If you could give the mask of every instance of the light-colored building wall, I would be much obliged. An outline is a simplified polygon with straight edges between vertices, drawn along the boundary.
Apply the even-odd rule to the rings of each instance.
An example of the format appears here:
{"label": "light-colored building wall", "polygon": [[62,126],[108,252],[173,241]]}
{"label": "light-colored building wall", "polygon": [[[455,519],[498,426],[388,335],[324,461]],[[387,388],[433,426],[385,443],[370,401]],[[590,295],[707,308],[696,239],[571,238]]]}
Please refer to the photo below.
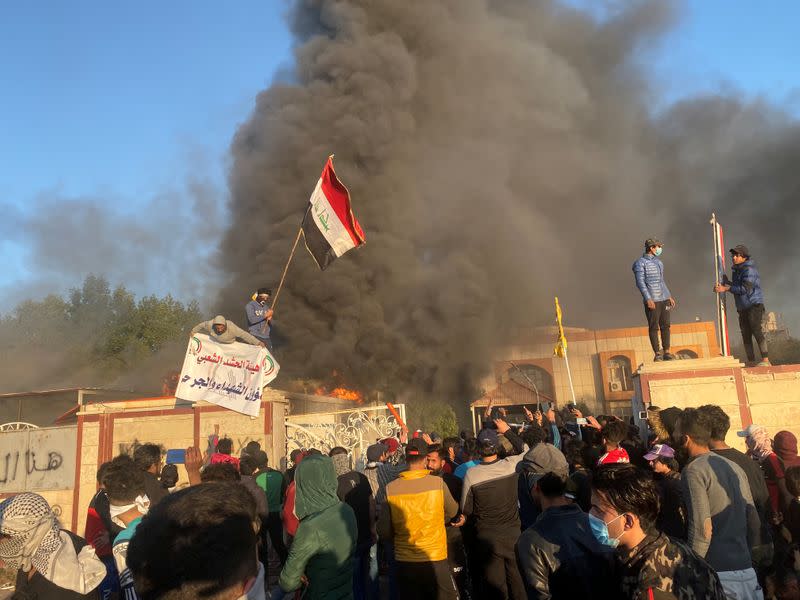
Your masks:
{"label": "light-colored building wall", "polygon": [[639,399],[644,407],[656,406],[662,409],[672,407],[684,408],[697,407],[708,404],[720,406],[730,417],[731,427],[726,438],[726,444],[745,451],[745,440],[735,434],[753,423],[766,427],[771,438],[780,430],[788,430],[800,438],[800,365],[789,365],[748,368],[732,357],[715,357],[717,358],[642,365],[636,376],[636,396],[634,406]]}
{"label": "light-colored building wall", "polygon": [[[96,473],[99,465],[121,453],[129,453],[140,443],[155,443],[165,449],[185,449],[191,446],[198,446],[202,452],[208,450],[208,439],[218,426],[219,436],[232,438],[234,445],[234,453],[238,454],[249,441],[257,440],[275,462],[283,455],[285,447],[284,419],[287,412],[287,402],[285,393],[267,388],[263,396],[260,416],[252,417],[203,402],[193,404],[174,398],[146,398],[87,405],[78,413],[79,473],[74,490],[69,491],[72,497],[68,518],[62,518],[65,525],[73,527],[79,534],[84,531],[88,505],[97,490]],[[183,465],[178,465],[179,478],[178,487],[188,485],[188,476]]]}
{"label": "light-colored building wall", "polygon": [[[609,384],[606,361],[618,352],[630,360],[630,375],[639,365],[652,363],[654,358],[646,327],[601,330],[592,330],[577,328],[564,328],[568,342],[568,356],[576,400],[586,404],[596,414],[607,412],[619,414],[630,414],[630,401],[632,397],[632,385],[628,391],[611,393]],[[519,364],[534,364],[552,373],[554,400],[559,407],[573,401],[565,360],[552,355],[557,333],[555,326],[529,331],[512,344],[496,350],[492,373],[482,380],[481,387],[488,393],[506,380],[512,362]],[[720,355],[713,324],[709,322],[673,324],[671,331],[671,350],[675,353],[688,350],[700,358],[705,358]]]}
{"label": "light-colored building wall", "polygon": [[752,422],[767,428],[771,436],[783,429],[788,429],[800,438],[800,366],[794,365],[788,365],[780,367],[749,369],[745,370],[744,379],[749,403]]}

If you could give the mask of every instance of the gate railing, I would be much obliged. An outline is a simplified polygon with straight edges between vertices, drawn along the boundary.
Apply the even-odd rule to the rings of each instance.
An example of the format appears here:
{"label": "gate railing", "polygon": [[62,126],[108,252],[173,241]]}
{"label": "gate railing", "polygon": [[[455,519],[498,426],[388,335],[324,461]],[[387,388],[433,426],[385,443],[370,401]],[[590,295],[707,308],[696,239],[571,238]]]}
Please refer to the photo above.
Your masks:
{"label": "gate railing", "polygon": [[[315,448],[326,454],[331,448],[339,446],[346,448],[353,458],[354,465],[363,464],[367,447],[375,443],[380,439],[399,435],[400,427],[395,418],[385,406],[359,407],[357,409],[328,412],[320,412],[288,416],[285,421],[286,431],[286,448],[287,456],[294,450]],[[405,406],[398,403],[395,407],[405,421]]]}

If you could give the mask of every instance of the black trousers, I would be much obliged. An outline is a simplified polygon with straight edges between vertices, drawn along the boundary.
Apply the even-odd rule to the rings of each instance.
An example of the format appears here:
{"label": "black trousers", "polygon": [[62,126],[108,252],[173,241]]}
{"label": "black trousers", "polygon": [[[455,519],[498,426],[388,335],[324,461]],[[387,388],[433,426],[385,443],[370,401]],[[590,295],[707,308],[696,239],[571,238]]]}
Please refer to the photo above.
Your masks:
{"label": "black trousers", "polygon": [[461,528],[452,527],[448,525],[446,528],[447,534],[448,558],[453,578],[459,593],[460,600],[471,600],[473,595],[469,571],[468,568],[465,543],[462,536]]}
{"label": "black trousers", "polygon": [[424,562],[410,562],[396,561],[396,569],[398,594],[399,600],[458,600],[459,596],[451,573],[449,561],[445,559],[440,561]]}
{"label": "black trousers", "polygon": [[765,309],[764,304],[755,304],[749,308],[739,312],[739,322],[745,350],[747,357],[750,362],[755,362],[755,358],[753,342],[753,336],[758,344],[762,359],[768,358],[768,351],[763,324],[763,320]]}
{"label": "black trousers", "polygon": [[519,534],[518,528],[515,535],[509,532],[485,533],[477,532],[473,542],[473,546],[469,552],[470,566],[475,597],[480,599],[515,600],[525,600],[528,596],[517,564],[515,550],[516,539]]}
{"label": "black trousers", "polygon": [[651,309],[645,304],[645,312],[648,323],[649,337],[654,353],[659,353],[662,347],[659,343],[659,329],[661,334],[661,343],[665,352],[670,350],[670,312],[667,308],[669,304],[668,301],[655,302],[655,308]]}
{"label": "black trousers", "polygon": [[282,567],[286,561],[288,554],[287,548],[283,538],[283,525],[280,512],[270,512],[266,522],[266,533],[268,533],[274,549],[279,557]]}

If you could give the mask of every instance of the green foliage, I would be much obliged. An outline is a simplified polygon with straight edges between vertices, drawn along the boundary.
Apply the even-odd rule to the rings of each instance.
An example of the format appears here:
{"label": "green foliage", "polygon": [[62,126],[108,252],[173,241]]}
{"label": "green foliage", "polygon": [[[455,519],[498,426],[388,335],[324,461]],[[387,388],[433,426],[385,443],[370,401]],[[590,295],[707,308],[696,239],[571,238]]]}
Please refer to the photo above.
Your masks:
{"label": "green foliage", "polygon": [[439,433],[442,437],[457,436],[459,432],[458,423],[453,407],[441,401],[423,401],[417,400],[410,402],[407,406],[407,424],[411,432],[419,428],[428,433],[433,432]]}
{"label": "green foliage", "polygon": [[[163,298],[148,296],[138,300],[122,285],[112,290],[106,278],[89,275],[80,288],[71,289],[65,298],[53,294],[39,300],[32,299],[22,302],[9,314],[0,319],[0,391],[14,391],[22,389],[39,389],[60,385],[103,385],[131,372],[167,347],[185,339],[191,327],[202,319],[197,303],[185,305],[168,295]],[[181,367],[179,363],[163,365],[163,371]]]}

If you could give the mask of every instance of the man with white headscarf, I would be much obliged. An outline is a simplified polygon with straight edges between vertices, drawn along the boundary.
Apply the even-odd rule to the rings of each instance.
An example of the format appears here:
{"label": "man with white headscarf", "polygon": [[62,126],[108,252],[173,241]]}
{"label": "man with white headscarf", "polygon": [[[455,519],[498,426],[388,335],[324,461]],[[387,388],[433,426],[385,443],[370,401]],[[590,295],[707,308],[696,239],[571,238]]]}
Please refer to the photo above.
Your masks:
{"label": "man with white headscarf", "polygon": [[16,593],[20,597],[34,597],[40,600],[73,600],[97,597],[97,588],[106,575],[106,568],[96,556],[94,549],[78,536],[60,528],[58,519],[45,499],[38,494],[26,492],[9,498],[0,503],[0,559],[6,568],[17,570]]}

